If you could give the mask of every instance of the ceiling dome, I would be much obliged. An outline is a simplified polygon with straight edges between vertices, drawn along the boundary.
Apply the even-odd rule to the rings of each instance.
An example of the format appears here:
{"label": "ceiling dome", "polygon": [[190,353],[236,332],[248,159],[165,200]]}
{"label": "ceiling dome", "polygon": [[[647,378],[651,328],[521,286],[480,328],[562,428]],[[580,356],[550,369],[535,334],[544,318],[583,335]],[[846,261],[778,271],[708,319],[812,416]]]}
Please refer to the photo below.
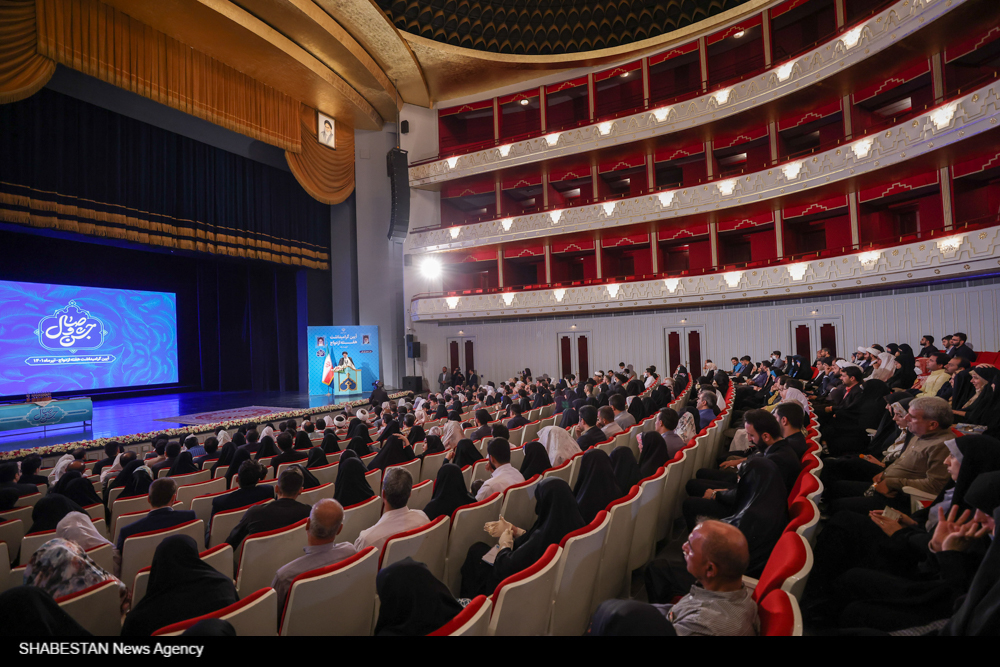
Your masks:
{"label": "ceiling dome", "polygon": [[489,52],[523,55],[545,55],[584,52],[614,47],[658,36],[699,21],[742,4],[748,0],[461,0],[375,0],[379,6],[399,30],[454,46]]}

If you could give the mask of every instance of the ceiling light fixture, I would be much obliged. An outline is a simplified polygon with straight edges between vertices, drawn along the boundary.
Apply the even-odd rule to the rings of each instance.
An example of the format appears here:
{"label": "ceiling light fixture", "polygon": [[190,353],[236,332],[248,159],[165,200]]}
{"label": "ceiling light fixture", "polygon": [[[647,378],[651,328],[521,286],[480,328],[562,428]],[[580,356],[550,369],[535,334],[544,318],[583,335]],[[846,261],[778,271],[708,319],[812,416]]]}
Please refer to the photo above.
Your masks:
{"label": "ceiling light fixture", "polygon": [[664,280],[664,283],[669,292],[672,293],[676,290],[680,282],[680,280],[676,278],[669,278]]}
{"label": "ceiling light fixture", "polygon": [[669,191],[665,192],[659,192],[658,197],[661,207],[665,208],[669,207],[672,203],[674,198],[675,191]]}
{"label": "ceiling light fixture", "polygon": [[457,239],[460,233],[460,227],[453,227],[449,229],[452,240],[453,239]]}
{"label": "ceiling light fixture", "polygon": [[798,263],[787,266],[787,269],[791,278],[797,281],[803,278],[808,268],[808,263]]}
{"label": "ceiling light fixture", "polygon": [[456,308],[459,302],[460,298],[458,297],[447,297],[446,302],[448,306],[452,310]]}
{"label": "ceiling light fixture", "polygon": [[561,302],[565,295],[565,289],[557,289],[552,292],[557,302]]}
{"label": "ceiling light fixture", "polygon": [[549,213],[552,224],[558,224],[561,218],[563,211],[561,210],[554,210]]}
{"label": "ceiling light fixture", "polygon": [[654,116],[658,122],[662,122],[667,119],[669,113],[672,107],[663,107],[653,111]]}
{"label": "ceiling light fixture", "polygon": [[503,145],[498,148],[501,156],[505,158],[509,155],[512,145],[508,143],[507,145]]}
{"label": "ceiling light fixture", "polygon": [[850,49],[857,45],[861,38],[864,27],[864,25],[860,25],[844,33],[842,40],[846,48]]}
{"label": "ceiling light fixture", "polygon": [[523,106],[527,106],[530,103],[528,99],[521,99],[519,103]]}
{"label": "ceiling light fixture", "polygon": [[736,182],[736,179],[726,179],[728,180],[721,181],[717,183],[717,187],[719,191],[722,195],[727,196],[732,194],[734,190]]}
{"label": "ceiling light fixture", "polygon": [[745,34],[745,30],[739,30],[732,36],[736,39],[742,38]]}
{"label": "ceiling light fixture", "polygon": [[607,121],[609,122],[603,122],[598,125],[598,129],[601,135],[608,135],[611,131],[613,126],[613,122]]}
{"label": "ceiling light fixture", "polygon": [[605,202],[602,206],[606,216],[611,217],[613,214],[616,206],[616,202]]}
{"label": "ceiling light fixture", "polygon": [[547,144],[551,147],[556,145],[560,137],[560,133],[552,133],[545,136],[545,140]]}
{"label": "ceiling light fixture", "polygon": [[454,169],[458,163],[459,157],[451,157],[446,160],[450,169]]}
{"label": "ceiling light fixture", "polygon": [[779,82],[783,82],[789,78],[792,72],[794,66],[794,62],[789,62],[779,66],[776,70],[776,74]]}

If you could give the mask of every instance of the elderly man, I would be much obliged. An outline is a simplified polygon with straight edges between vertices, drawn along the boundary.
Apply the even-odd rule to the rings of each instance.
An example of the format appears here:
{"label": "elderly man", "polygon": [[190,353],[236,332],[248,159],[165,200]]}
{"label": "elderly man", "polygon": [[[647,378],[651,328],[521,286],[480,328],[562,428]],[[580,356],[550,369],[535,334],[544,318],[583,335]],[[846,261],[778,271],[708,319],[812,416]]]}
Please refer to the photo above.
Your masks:
{"label": "elderly man", "polygon": [[914,436],[901,455],[882,472],[875,475],[871,482],[842,482],[824,492],[824,500],[828,503],[831,514],[841,511],[864,513],[890,506],[905,513],[910,511],[910,496],[902,492],[903,487],[911,487],[936,496],[949,481],[950,477],[945,461],[950,452],[944,442],[953,438],[950,428],[953,422],[953,414],[949,403],[943,399],[935,397],[914,398],[908,406],[907,429]]}
{"label": "elderly man", "polygon": [[321,499],[312,506],[306,525],[307,545],[304,549],[305,554],[278,569],[271,586],[277,593],[279,609],[284,608],[291,584],[298,575],[338,562],[355,554],[355,546],[346,542],[335,542],[343,527],[344,510],[340,503],[332,499]]}
{"label": "elderly man", "polygon": [[411,510],[407,506],[412,490],[412,477],[407,470],[393,467],[386,471],[382,486],[383,510],[381,517],[375,525],[361,532],[353,547],[359,552],[369,545],[381,549],[388,538],[398,533],[422,526],[430,522],[422,510]]}
{"label": "elderly man", "polygon": [[[686,566],[685,571],[674,570],[669,582],[679,594],[681,586],[692,582],[686,595],[674,604],[654,604],[671,623],[679,636],[754,636],[760,631],[757,607],[742,579],[750,561],[747,539],[737,527],[719,521],[707,520],[696,525],[682,548]],[[660,594],[650,593],[651,602],[663,598],[663,594],[670,586],[647,586],[648,591],[660,590]]]}

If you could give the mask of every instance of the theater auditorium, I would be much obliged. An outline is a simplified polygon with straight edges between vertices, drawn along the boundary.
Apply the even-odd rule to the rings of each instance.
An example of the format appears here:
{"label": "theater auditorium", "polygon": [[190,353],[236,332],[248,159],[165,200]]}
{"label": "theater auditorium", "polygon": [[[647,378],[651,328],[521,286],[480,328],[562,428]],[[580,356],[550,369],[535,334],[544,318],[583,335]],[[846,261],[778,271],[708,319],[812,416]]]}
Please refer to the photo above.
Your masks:
{"label": "theater auditorium", "polygon": [[148,645],[168,636],[200,657],[207,636],[998,636],[1000,492],[1000,3],[989,0],[0,0],[0,536],[0,635]]}

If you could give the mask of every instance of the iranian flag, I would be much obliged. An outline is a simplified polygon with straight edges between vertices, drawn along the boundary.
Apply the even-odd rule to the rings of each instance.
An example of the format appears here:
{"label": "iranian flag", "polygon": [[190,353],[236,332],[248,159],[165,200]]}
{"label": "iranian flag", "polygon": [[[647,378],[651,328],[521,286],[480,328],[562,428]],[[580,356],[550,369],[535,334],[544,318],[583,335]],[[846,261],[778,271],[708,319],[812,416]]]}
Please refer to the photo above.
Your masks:
{"label": "iranian flag", "polygon": [[334,378],[334,366],[331,360],[331,356],[327,355],[324,362],[324,367],[323,371],[322,382],[327,385],[331,384]]}

